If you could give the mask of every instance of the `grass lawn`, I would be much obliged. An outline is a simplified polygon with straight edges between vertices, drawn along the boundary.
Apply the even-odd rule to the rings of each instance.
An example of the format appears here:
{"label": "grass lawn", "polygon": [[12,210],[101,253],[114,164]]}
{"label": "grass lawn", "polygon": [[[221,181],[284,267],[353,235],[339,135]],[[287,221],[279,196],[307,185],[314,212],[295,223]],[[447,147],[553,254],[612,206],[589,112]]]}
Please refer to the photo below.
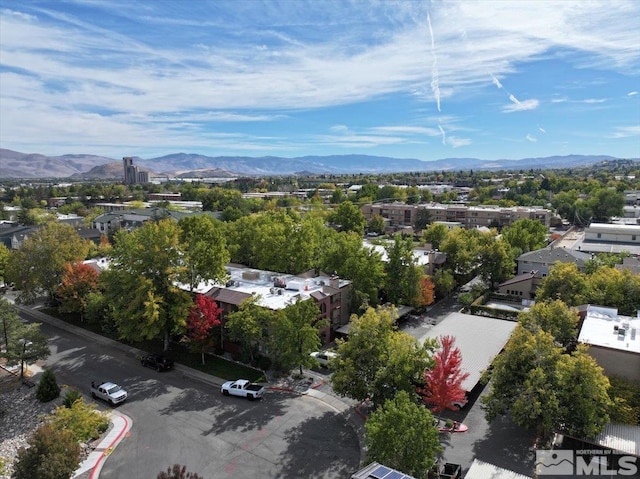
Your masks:
{"label": "grass lawn", "polygon": [[[241,378],[256,382],[261,382],[266,380],[262,371],[210,354],[205,354],[205,362],[203,366],[201,354],[189,350],[187,346],[179,343],[171,342],[167,355],[173,358],[175,362],[212,375],[222,379],[233,380]],[[98,324],[86,321],[80,321],[79,314],[59,313],[56,308],[46,308],[42,312],[71,324],[134,347],[143,351],[157,353],[162,352],[163,344],[161,340],[150,340],[136,343],[119,339],[116,335],[106,334]]]}

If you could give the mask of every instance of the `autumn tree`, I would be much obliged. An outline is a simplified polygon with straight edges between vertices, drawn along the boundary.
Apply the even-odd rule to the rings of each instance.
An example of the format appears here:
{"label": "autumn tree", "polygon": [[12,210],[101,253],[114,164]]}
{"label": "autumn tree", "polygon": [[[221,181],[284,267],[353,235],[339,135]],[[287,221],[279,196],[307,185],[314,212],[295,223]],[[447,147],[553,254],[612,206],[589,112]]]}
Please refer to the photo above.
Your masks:
{"label": "autumn tree", "polygon": [[89,250],[89,244],[87,240],[82,239],[74,228],[66,224],[55,222],[51,222],[34,232],[26,239],[19,250],[12,251],[7,265],[6,276],[8,280],[14,282],[20,290],[18,298],[21,302],[30,303],[43,293],[52,299],[61,281],[66,263],[80,261],[85,259]]}
{"label": "autumn tree", "polygon": [[130,232],[122,230],[117,233],[111,255],[111,267],[99,276],[104,288],[106,301],[110,306],[111,315],[122,338],[135,341],[163,338],[164,350],[168,349],[170,335],[184,333],[187,316],[192,303],[189,293],[175,286],[184,275],[185,266],[179,240],[179,229],[176,223],[169,218],[155,222],[148,221],[141,227]]}
{"label": "autumn tree", "polygon": [[189,311],[186,328],[187,337],[193,348],[200,351],[201,355],[202,364],[205,365],[205,351],[215,344],[215,339],[212,334],[212,329],[220,325],[221,323],[220,317],[222,310],[212,298],[197,293],[194,304]]}
{"label": "autumn tree", "polygon": [[70,407],[62,406],[57,407],[52,415],[47,418],[54,425],[57,430],[65,430],[70,431],[73,435],[74,440],[81,442],[98,439],[108,428],[109,424],[109,418],[106,413],[98,410],[95,404],[86,403],[82,397],[73,401]]}
{"label": "autumn tree", "polygon": [[418,479],[427,479],[429,472],[436,463],[438,454],[442,451],[439,441],[438,431],[435,426],[433,417],[427,409],[415,403],[407,391],[400,391],[395,397],[384,402],[382,406],[371,414],[365,424],[365,442],[368,454],[368,460],[378,462],[411,475]]}
{"label": "autumn tree", "polygon": [[37,429],[28,440],[29,447],[20,449],[14,466],[13,479],[69,479],[78,466],[80,458],[80,445],[74,438],[71,431],[58,429],[52,424],[46,423]]}
{"label": "autumn tree", "polygon": [[466,392],[462,386],[463,381],[469,376],[469,373],[463,373],[461,369],[462,357],[459,348],[454,346],[455,338],[451,336],[444,336],[439,338],[440,345],[440,349],[436,351],[433,358],[435,364],[432,369],[425,370],[424,374],[425,386],[420,391],[425,403],[431,406],[431,410],[436,413],[448,409],[455,410],[454,402],[459,402],[465,400]]}
{"label": "autumn tree", "polygon": [[369,308],[360,316],[353,315],[350,322],[351,326],[348,341],[338,340],[338,356],[333,362],[334,370],[331,380],[334,392],[360,401],[369,399],[378,407],[386,400],[394,397],[397,392],[403,390],[416,397],[416,387],[422,383],[424,370],[432,366],[431,353],[435,346],[430,340],[420,345],[417,340],[408,334],[398,330],[395,326],[397,315],[395,308]]}
{"label": "autumn tree", "polygon": [[424,275],[420,281],[418,298],[417,299],[417,306],[422,307],[428,306],[434,303],[435,297],[435,285],[430,276]]}
{"label": "autumn tree", "polygon": [[200,282],[209,281],[225,282],[227,275],[225,266],[230,260],[230,256],[226,246],[226,242],[222,224],[208,215],[203,214],[190,216],[181,219],[178,224],[179,228],[179,237],[181,244],[181,249],[184,253],[184,260],[187,266],[183,271],[185,283],[189,285],[192,292]]}
{"label": "autumn tree", "polygon": [[59,310],[62,312],[68,312],[72,313],[76,312],[80,313],[81,321],[83,321],[85,312],[87,308],[87,303],[89,294],[98,291],[98,273],[90,266],[81,262],[66,263],[61,283],[57,289],[57,296],[60,302]]}

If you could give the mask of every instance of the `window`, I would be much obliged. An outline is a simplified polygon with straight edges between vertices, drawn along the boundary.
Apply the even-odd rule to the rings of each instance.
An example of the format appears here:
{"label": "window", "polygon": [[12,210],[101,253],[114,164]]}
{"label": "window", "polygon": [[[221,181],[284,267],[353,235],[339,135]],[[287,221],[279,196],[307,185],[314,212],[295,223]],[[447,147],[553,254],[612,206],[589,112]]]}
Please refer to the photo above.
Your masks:
{"label": "window", "polygon": [[636,241],[636,235],[632,235],[632,241]]}
{"label": "window", "polygon": [[597,238],[600,239],[601,237],[601,233],[597,233]]}

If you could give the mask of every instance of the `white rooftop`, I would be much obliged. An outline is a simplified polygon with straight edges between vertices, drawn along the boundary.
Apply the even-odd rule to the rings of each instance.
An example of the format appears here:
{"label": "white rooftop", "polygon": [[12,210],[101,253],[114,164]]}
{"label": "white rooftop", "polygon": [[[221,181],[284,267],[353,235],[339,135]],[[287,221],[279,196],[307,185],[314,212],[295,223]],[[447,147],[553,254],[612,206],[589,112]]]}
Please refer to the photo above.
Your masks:
{"label": "white rooftop", "polygon": [[578,338],[579,342],[587,344],[619,350],[632,352],[640,354],[640,313],[635,317],[619,315],[617,309],[605,307],[589,305],[587,309],[587,314],[585,318]]}
{"label": "white rooftop", "polygon": [[[429,264],[429,251],[422,249],[414,249],[412,254],[416,265],[420,266],[424,266]],[[377,244],[373,244],[368,241],[364,240],[362,245],[374,251],[380,255],[383,262],[387,262],[389,261],[387,252],[384,246]],[[389,244],[393,244],[391,241]]]}

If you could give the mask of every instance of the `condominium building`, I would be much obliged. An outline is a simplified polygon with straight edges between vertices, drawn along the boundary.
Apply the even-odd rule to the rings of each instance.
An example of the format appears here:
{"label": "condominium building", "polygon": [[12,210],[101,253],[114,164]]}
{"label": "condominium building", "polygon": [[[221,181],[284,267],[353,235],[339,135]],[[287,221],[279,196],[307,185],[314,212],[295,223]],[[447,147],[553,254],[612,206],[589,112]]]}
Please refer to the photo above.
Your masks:
{"label": "condominium building", "polygon": [[142,171],[138,169],[138,167],[133,165],[133,157],[123,157],[124,179],[124,184],[129,185],[147,183],[149,182],[149,175],[147,171]]}
{"label": "condominium building", "polygon": [[507,226],[520,219],[529,219],[538,221],[548,227],[551,219],[551,211],[537,207],[502,207],[490,205],[473,206],[431,203],[427,204],[411,205],[399,202],[390,203],[368,204],[362,206],[361,210],[368,222],[375,215],[379,215],[387,221],[388,226],[396,228],[414,225],[422,211],[426,214],[430,223],[437,222],[458,223],[467,228],[472,228],[484,226],[489,227],[498,227]]}

